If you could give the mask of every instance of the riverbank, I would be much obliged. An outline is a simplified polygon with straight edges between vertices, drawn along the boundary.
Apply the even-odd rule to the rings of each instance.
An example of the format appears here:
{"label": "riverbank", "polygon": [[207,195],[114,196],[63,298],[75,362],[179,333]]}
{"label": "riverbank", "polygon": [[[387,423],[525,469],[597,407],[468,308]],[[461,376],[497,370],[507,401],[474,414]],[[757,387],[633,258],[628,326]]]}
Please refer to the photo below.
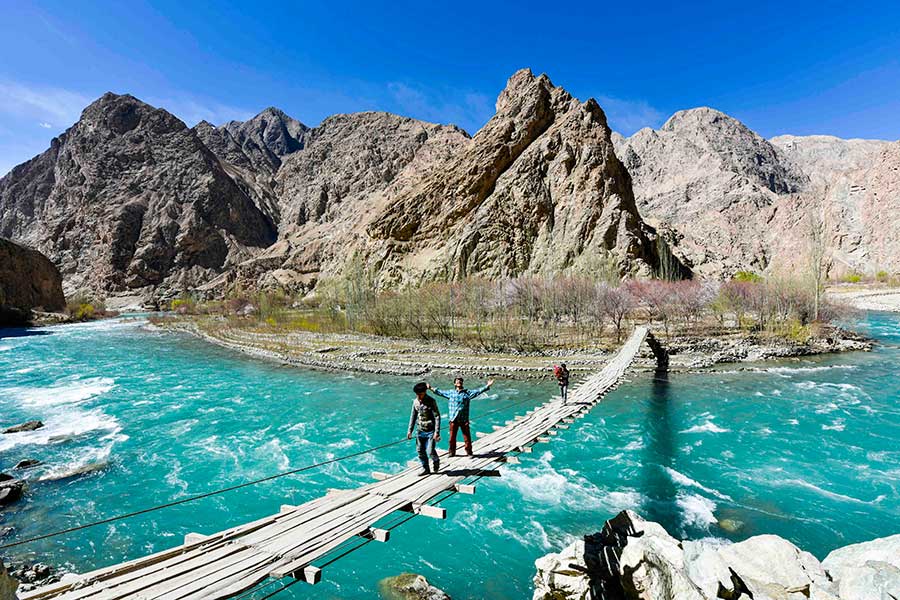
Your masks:
{"label": "riverbank", "polygon": [[865,284],[867,285],[848,285],[832,286],[827,289],[827,296],[831,301],[860,310],[865,310],[887,312],[900,312],[900,288],[888,287],[881,285]]}
{"label": "riverbank", "polygon": [[[187,333],[216,345],[257,358],[294,366],[324,370],[407,376],[462,373],[497,376],[512,379],[545,379],[553,365],[564,361],[574,375],[590,373],[603,365],[617,348],[614,339],[592,348],[560,349],[544,352],[489,352],[458,345],[357,334],[314,333],[301,331],[282,332],[251,324],[236,326],[222,318],[174,317],[158,321],[150,327]],[[656,332],[670,353],[670,371],[689,371],[711,367],[718,364],[747,363],[851,351],[870,351],[874,343],[860,335],[835,327],[825,326],[817,333],[802,341],[731,330],[708,336],[669,336]],[[652,353],[645,349],[636,365],[637,370],[653,370],[657,366]]]}

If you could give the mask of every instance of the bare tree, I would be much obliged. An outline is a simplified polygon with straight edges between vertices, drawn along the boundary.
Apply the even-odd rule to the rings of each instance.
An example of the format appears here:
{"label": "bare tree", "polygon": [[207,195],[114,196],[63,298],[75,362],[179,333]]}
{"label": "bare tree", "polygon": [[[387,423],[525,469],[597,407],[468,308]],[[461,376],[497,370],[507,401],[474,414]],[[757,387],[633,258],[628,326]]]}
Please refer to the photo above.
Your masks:
{"label": "bare tree", "polygon": [[824,208],[818,211],[813,207],[808,212],[807,218],[809,231],[808,232],[808,268],[813,294],[813,308],[812,321],[818,321],[825,280],[827,274],[825,233],[826,227]]}

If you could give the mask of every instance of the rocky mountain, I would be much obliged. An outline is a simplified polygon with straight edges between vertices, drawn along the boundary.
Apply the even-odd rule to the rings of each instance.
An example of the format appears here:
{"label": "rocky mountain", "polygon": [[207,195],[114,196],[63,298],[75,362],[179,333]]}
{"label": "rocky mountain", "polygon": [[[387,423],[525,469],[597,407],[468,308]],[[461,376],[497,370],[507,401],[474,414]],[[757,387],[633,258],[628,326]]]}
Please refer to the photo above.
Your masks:
{"label": "rocky mountain", "polygon": [[61,311],[66,307],[62,287],[62,279],[58,269],[48,258],[36,251],[0,238],[0,327],[4,322],[25,320],[32,309],[38,309],[48,311]]}
{"label": "rocky mountain", "polygon": [[898,201],[893,187],[891,143],[874,140],[844,140],[828,136],[781,136],[768,141],[729,116],[707,107],[678,112],[658,130],[643,129],[629,138],[615,136],[616,150],[631,174],[639,212],[651,224],[669,232],[676,242],[674,251],[702,275],[727,278],[739,270],[762,272],[794,272],[807,266],[814,222],[824,222],[829,267],[833,276],[852,270],[873,274],[882,269],[897,271],[900,246],[893,246],[899,232],[891,209]]}
{"label": "rocky mountain", "polygon": [[735,119],[708,107],[677,112],[659,130],[643,129],[629,138],[616,137],[617,152],[632,175],[638,210],[651,224],[675,230],[678,240],[676,252],[685,258],[698,273],[705,275],[731,274],[742,269],[765,271],[771,261],[769,223],[781,198],[797,194],[808,187],[809,178],[769,142]]}
{"label": "rocky mountain", "polygon": [[147,295],[179,289],[189,289],[249,257],[256,250],[274,243],[277,231],[274,222],[227,173],[224,165],[190,128],[169,113],[130,97],[108,93],[87,107],[77,123],[52,142],[48,151],[17,167],[0,180],[0,234],[36,247],[58,265],[68,288],[90,290],[102,295],[114,292],[133,292]]}
{"label": "rocky mountain", "polygon": [[900,592],[900,536],[893,536],[835,549],[822,562],[785,539],[774,535],[759,535],[731,545],[717,540],[680,541],[669,535],[661,525],[643,519],[632,511],[624,511],[605,523],[600,533],[585,536],[558,553],[550,554],[537,560],[533,600],[572,598],[584,600],[720,600],[873,600],[879,598],[896,598]]}
{"label": "rocky mountain", "polygon": [[217,127],[203,120],[193,128],[200,139],[221,161],[226,171],[266,216],[276,223],[280,220],[279,205],[275,191],[275,175],[287,155],[303,149],[309,128],[276,108],[269,107],[248,121],[231,121],[224,125]]}
{"label": "rocky mountain", "polygon": [[281,217],[279,242],[214,283],[213,289],[235,280],[306,289],[323,276],[338,272],[354,257],[368,266],[376,285],[388,286],[472,275],[492,277],[592,268],[599,260],[613,260],[625,271],[648,273],[660,267],[660,241],[637,213],[628,173],[615,156],[605,116],[595,101],[580,102],[546,78],[524,70],[514,74],[497,101],[497,113],[472,139],[457,127],[436,125],[383,113],[364,113],[334,116],[307,133],[305,148],[288,156],[276,176]]}

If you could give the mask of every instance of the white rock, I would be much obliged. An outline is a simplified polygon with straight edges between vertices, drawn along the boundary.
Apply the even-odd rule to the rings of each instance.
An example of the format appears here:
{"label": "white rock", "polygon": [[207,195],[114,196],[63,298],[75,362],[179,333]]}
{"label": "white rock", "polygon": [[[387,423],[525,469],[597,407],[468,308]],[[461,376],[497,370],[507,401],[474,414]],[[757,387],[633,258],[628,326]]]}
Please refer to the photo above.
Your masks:
{"label": "white rock", "polygon": [[685,572],[694,584],[709,598],[717,598],[720,588],[736,597],[738,590],[732,578],[732,573],[727,564],[717,551],[718,547],[701,541],[686,541],[682,543],[684,554]]}
{"label": "white rock", "polygon": [[684,556],[682,549],[670,536],[645,535],[630,541],[623,551],[620,560],[622,584],[629,598],[644,600],[707,600],[707,598],[685,573]]}
{"label": "white rock", "polygon": [[779,588],[789,595],[784,598],[807,598],[806,594],[813,582],[826,591],[833,591],[833,586],[820,562],[811,554],[801,550],[788,541],[774,535],[762,535],[728,546],[722,547],[718,552],[731,569],[750,587],[750,581],[755,582],[760,591],[778,598]]}

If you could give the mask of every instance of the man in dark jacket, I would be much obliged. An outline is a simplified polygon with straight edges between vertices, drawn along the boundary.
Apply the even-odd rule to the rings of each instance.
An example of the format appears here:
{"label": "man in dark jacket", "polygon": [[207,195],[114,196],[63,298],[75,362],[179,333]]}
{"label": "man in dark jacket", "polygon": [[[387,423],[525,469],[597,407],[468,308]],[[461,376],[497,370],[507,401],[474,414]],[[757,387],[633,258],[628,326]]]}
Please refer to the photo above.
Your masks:
{"label": "man in dark jacket", "polygon": [[430,455],[434,472],[438,472],[440,467],[439,457],[436,448],[436,442],[440,440],[440,429],[441,417],[436,400],[427,394],[428,386],[424,381],[415,385],[413,389],[416,395],[412,405],[408,429],[407,439],[411,439],[414,429],[416,430],[416,446],[419,459],[422,465],[419,475],[423,476],[430,473],[428,460]]}
{"label": "man in dark jacket", "polygon": [[471,400],[488,390],[493,385],[494,381],[489,379],[485,386],[471,391],[464,388],[464,379],[459,375],[454,381],[454,389],[444,391],[436,389],[428,385],[428,389],[437,395],[448,399],[450,428],[449,449],[449,456],[455,456],[457,431],[461,431],[463,436],[466,455],[473,456],[469,419],[469,408]]}
{"label": "man in dark jacket", "polygon": [[567,394],[569,383],[569,372],[565,363],[562,363],[556,375],[560,389],[561,396],[563,405],[567,403]]}

